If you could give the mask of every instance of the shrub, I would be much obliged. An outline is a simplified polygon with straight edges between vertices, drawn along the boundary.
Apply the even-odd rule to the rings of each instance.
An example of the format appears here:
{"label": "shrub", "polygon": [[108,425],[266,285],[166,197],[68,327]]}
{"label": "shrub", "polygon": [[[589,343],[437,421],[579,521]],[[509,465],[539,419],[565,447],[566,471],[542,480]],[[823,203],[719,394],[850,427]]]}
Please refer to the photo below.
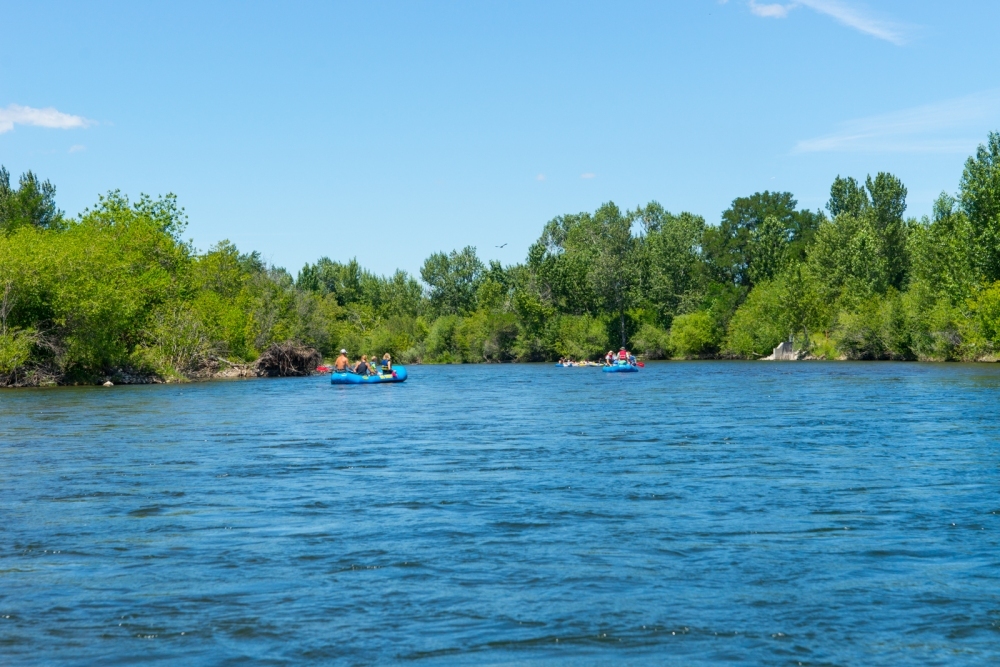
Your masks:
{"label": "shrub", "polygon": [[790,326],[786,291],[779,281],[768,281],[758,285],[749,294],[747,299],[738,309],[730,321],[725,347],[728,351],[743,357],[763,356],[771,353],[774,347],[786,339],[790,332]]}
{"label": "shrub", "polygon": [[632,341],[633,348],[644,357],[650,359],[660,359],[670,357],[672,349],[669,332],[647,323],[642,325]]}
{"label": "shrub", "polygon": [[605,324],[599,319],[586,315],[579,316],[565,315],[558,318],[557,337],[555,341],[555,351],[559,356],[580,359],[593,359],[602,355],[608,348],[608,343]]}
{"label": "shrub", "polygon": [[704,311],[680,315],[674,318],[670,334],[670,344],[676,354],[688,358],[708,354],[716,350],[718,345],[718,339],[713,320],[710,314]]}

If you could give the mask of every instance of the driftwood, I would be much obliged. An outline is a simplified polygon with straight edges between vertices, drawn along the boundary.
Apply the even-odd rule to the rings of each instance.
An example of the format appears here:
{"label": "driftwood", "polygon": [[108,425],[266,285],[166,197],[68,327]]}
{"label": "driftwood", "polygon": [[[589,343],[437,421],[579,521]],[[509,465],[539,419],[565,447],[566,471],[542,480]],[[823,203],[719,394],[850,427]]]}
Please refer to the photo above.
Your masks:
{"label": "driftwood", "polygon": [[275,343],[263,352],[254,365],[256,372],[259,376],[275,377],[282,376],[305,376],[311,374],[322,361],[322,356],[316,349],[300,346],[290,342],[280,344]]}

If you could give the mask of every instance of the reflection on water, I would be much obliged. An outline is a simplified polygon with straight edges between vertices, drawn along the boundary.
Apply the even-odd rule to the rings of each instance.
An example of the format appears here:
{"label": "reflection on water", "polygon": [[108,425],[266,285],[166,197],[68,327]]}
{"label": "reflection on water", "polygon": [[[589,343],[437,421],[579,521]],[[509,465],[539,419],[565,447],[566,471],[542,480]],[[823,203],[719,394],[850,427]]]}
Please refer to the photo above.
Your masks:
{"label": "reflection on water", "polygon": [[407,384],[332,387],[322,377],[164,386],[0,392],[0,654],[11,663],[385,663],[629,662],[819,664],[981,663],[1000,659],[1000,440],[997,429],[1000,368],[988,365],[717,363],[655,363],[633,376],[546,365],[415,367]]}

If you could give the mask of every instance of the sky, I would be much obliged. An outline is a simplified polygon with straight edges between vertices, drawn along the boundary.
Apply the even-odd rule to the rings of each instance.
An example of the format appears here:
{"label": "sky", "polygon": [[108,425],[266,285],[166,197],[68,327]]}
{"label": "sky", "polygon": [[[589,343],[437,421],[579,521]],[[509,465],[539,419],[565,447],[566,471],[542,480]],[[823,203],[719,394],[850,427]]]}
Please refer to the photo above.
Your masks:
{"label": "sky", "polygon": [[401,268],[416,274],[428,254],[474,245],[482,258],[519,263],[547,220],[561,214],[591,211],[611,200],[626,210],[656,200],[672,212],[691,211],[714,225],[734,198],[765,190],[790,191],[804,208],[824,208],[833,178],[890,171],[908,186],[908,215],[925,216],[941,191],[956,192],[966,158],[1000,126],[1000,3],[991,1],[699,0],[644,2],[367,2],[363,3],[143,2],[5,2],[0,3],[0,161],[15,177],[28,169],[56,184],[58,206],[74,216],[111,189],[130,195],[175,193],[190,218],[187,233],[202,252],[224,238],[294,273],[323,255],[342,262],[353,257],[381,275]]}

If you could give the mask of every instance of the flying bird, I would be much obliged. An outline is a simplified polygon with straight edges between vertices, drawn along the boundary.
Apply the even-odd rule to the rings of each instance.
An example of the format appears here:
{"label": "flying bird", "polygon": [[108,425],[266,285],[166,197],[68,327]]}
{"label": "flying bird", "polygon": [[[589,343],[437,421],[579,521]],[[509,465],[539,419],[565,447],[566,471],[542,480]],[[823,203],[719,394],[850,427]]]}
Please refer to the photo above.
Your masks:
{"label": "flying bird", "polygon": [[497,246],[494,247],[501,248],[506,247],[507,243],[504,243],[504,244]]}

